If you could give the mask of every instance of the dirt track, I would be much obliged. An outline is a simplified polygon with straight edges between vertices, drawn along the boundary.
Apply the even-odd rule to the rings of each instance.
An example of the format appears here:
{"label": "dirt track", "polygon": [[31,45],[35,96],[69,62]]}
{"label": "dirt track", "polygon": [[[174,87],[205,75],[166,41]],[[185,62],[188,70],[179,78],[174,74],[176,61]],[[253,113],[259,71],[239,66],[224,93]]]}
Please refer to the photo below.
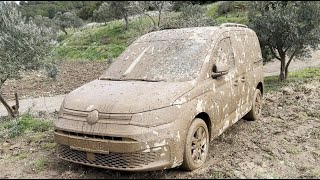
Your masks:
{"label": "dirt track", "polygon": [[[289,72],[292,71],[302,69],[309,67],[319,67],[320,65],[320,50],[316,51],[314,51],[311,55],[311,57],[303,59],[304,60],[293,60],[290,65],[289,68]],[[278,75],[280,74],[280,61],[275,59],[275,60],[272,61],[264,65],[264,74],[265,76]]]}

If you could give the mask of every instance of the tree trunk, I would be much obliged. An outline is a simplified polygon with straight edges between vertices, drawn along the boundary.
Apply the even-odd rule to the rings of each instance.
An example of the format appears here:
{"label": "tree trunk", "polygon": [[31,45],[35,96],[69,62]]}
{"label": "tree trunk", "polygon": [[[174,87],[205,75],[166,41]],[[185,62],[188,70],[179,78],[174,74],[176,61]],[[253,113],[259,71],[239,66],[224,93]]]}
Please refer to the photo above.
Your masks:
{"label": "tree trunk", "polygon": [[125,24],[125,30],[128,30],[128,17],[126,16],[124,16]]}
{"label": "tree trunk", "polygon": [[16,92],[15,94],[15,97],[16,105],[15,105],[11,107],[9,105],[2,96],[0,93],[0,102],[4,105],[7,110],[9,116],[12,117],[17,117],[19,114],[19,110],[18,112],[19,106],[18,96]]}
{"label": "tree trunk", "polygon": [[295,50],[291,55],[286,65],[285,66],[285,81],[287,79],[288,73],[288,68],[290,64],[293,59],[293,58],[296,54],[299,49],[300,48],[296,48]]}
{"label": "tree trunk", "polygon": [[284,81],[286,76],[285,75],[286,71],[285,73],[285,57],[283,58],[281,58],[281,62],[280,73],[280,80],[283,81]]}
{"label": "tree trunk", "polygon": [[286,66],[285,69],[285,81],[287,79],[288,73],[288,66]]}
{"label": "tree trunk", "polygon": [[286,68],[285,64],[286,66],[286,58],[285,54],[282,50],[278,50],[280,57],[281,64],[280,71],[280,81],[285,81],[286,77],[285,66]]}
{"label": "tree trunk", "polygon": [[66,28],[62,28],[62,31],[66,34],[64,35],[68,35],[66,30],[64,29]]}
{"label": "tree trunk", "polygon": [[161,14],[162,13],[160,9],[158,16],[158,21],[157,28],[159,29],[160,28]]}
{"label": "tree trunk", "polygon": [[157,26],[155,21],[154,20],[149,14],[145,13],[144,14],[149,17],[152,21],[153,23],[154,29],[157,29]]}

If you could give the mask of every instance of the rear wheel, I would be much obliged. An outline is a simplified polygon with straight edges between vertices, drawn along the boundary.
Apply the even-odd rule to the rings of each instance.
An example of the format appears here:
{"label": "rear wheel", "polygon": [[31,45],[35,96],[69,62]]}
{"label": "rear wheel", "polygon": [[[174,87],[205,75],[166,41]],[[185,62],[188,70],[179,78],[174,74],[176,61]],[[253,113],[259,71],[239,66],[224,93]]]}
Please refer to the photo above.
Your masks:
{"label": "rear wheel", "polygon": [[261,91],[258,89],[256,89],[253,99],[252,106],[252,108],[244,118],[250,121],[259,120],[261,118],[262,106],[262,98]]}
{"label": "rear wheel", "polygon": [[189,130],[187,134],[185,147],[184,156],[182,167],[184,169],[190,171],[194,170],[202,166],[207,158],[209,146],[209,136],[208,129],[206,124],[202,119],[198,118],[197,118],[195,119],[194,119],[190,126]]}

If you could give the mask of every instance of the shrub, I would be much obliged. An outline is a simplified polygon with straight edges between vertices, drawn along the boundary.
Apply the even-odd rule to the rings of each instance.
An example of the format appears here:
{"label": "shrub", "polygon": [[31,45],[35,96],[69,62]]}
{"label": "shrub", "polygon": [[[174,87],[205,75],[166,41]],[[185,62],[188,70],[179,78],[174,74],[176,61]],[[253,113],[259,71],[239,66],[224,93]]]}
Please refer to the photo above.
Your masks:
{"label": "shrub", "polygon": [[165,18],[164,17],[165,22],[162,27],[162,29],[168,29],[179,28],[192,27],[211,26],[212,26],[216,24],[213,19],[208,17],[204,15],[205,9],[200,5],[185,4],[179,9],[181,10],[180,14],[179,14],[175,16],[172,15]]}
{"label": "shrub", "polygon": [[27,113],[20,116],[20,117],[5,121],[1,122],[0,127],[0,137],[6,137],[13,138],[22,134],[28,131],[37,132],[41,132],[48,131],[49,129],[53,127],[53,125],[51,121],[44,120],[42,119],[37,119],[33,117],[33,116]]}

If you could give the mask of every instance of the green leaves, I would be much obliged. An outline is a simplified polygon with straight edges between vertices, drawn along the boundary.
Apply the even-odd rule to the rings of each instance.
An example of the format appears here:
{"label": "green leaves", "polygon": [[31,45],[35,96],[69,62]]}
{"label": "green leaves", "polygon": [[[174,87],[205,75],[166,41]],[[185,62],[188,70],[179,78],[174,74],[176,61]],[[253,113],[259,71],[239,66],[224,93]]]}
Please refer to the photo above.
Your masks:
{"label": "green leaves", "polygon": [[58,26],[63,29],[70,27],[76,28],[80,27],[84,25],[83,21],[74,13],[72,12],[64,12],[66,13],[57,12],[57,13],[53,19]]}
{"label": "green leaves", "polygon": [[268,49],[283,50],[289,56],[293,54],[296,49],[301,49],[296,52],[296,57],[300,57],[309,53],[308,47],[315,47],[320,41],[319,30],[320,20],[319,3],[314,1],[310,2],[306,2],[298,1],[294,2],[290,1],[262,1],[260,2],[251,2],[251,5],[249,15],[250,25],[252,29],[254,29],[258,36],[261,43]]}
{"label": "green leaves", "polygon": [[0,2],[0,81],[4,82],[8,79],[13,78],[18,78],[21,71],[30,70],[36,70],[43,64],[45,55],[48,53],[50,45],[52,39],[51,35],[52,33],[50,29],[43,27],[39,27],[31,21],[26,22],[25,18],[23,18],[21,14],[17,9],[15,3],[7,2]]}

